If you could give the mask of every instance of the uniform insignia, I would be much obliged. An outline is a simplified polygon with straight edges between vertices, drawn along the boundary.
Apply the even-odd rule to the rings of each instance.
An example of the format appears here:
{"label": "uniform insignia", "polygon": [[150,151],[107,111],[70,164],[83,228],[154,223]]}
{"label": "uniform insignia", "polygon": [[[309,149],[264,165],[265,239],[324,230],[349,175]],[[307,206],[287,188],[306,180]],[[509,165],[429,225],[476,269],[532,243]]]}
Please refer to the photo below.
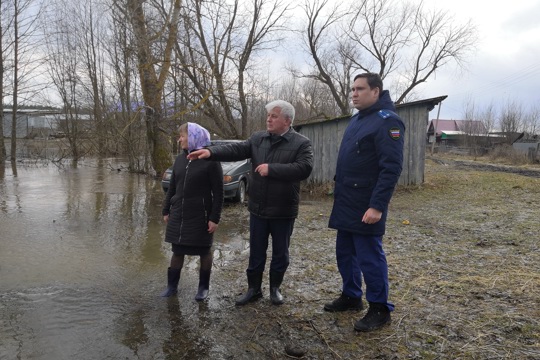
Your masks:
{"label": "uniform insignia", "polygon": [[396,140],[400,139],[401,135],[400,129],[397,127],[392,127],[389,131],[389,133],[390,137],[394,140]]}
{"label": "uniform insignia", "polygon": [[380,110],[379,109],[378,114],[381,118],[386,119],[392,115],[391,113],[386,110],[382,109],[384,110]]}

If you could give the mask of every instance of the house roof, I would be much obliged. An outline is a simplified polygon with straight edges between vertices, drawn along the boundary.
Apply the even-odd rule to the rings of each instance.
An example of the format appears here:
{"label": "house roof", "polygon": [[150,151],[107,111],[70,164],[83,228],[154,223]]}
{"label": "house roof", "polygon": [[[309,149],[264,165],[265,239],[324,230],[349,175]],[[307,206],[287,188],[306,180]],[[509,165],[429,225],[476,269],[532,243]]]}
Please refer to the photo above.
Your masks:
{"label": "house roof", "polygon": [[[396,109],[398,109],[416,106],[422,106],[427,107],[427,110],[430,111],[438,104],[448,97],[446,95],[442,96],[426,99],[410,102],[406,103],[396,104]],[[333,121],[338,121],[350,118],[353,114],[343,115],[337,117],[331,118],[323,118],[299,119],[294,121],[293,127],[300,127],[304,125],[318,124],[321,123]]]}
{"label": "house roof", "polygon": [[429,122],[428,128],[428,133],[433,133],[433,129],[436,125],[436,134],[440,136],[443,132],[447,134],[453,133],[472,134],[486,134],[487,130],[482,122],[477,120],[452,120],[438,119],[434,119]]}
{"label": "house roof", "polygon": [[398,109],[403,107],[407,107],[419,105],[428,106],[428,111],[431,111],[434,107],[440,103],[448,97],[447,95],[442,95],[444,96],[439,96],[437,97],[420,100],[405,103],[397,104],[395,105],[397,110]]}
{"label": "house roof", "polygon": [[445,130],[441,132],[447,135],[461,135],[465,134],[464,132],[460,131]]}

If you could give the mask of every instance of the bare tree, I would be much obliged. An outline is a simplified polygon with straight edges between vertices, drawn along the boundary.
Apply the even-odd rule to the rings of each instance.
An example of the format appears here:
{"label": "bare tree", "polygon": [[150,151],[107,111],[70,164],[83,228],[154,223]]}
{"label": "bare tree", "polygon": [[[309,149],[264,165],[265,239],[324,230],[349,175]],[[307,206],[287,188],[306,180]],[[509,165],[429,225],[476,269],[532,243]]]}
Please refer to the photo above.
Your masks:
{"label": "bare tree", "polygon": [[[162,100],[165,82],[169,74],[171,63],[171,53],[177,41],[178,26],[181,4],[181,0],[172,0],[166,12],[166,16],[162,22],[156,22],[157,18],[148,15],[158,10],[164,4],[148,3],[143,0],[113,0],[114,10],[119,11],[129,20],[135,41],[136,53],[140,82],[144,103],[144,113],[146,124],[147,142],[151,163],[147,170],[152,175],[161,174],[170,164],[170,151],[168,134],[161,127],[164,117]],[[154,5],[153,9],[150,5]]]}
{"label": "bare tree", "polygon": [[468,99],[465,105],[463,116],[464,124],[461,130],[465,133],[464,138],[464,144],[474,156],[483,155],[485,149],[486,149],[490,146],[489,139],[489,132],[493,129],[494,114],[493,105],[488,106],[486,109],[482,110],[478,108],[473,99]]}
{"label": "bare tree", "polygon": [[[391,90],[396,103],[401,103],[414,96],[414,89],[435,74],[437,70],[452,63],[464,68],[466,57],[473,50],[477,35],[476,29],[471,22],[458,24],[453,17],[441,11],[427,12],[422,3],[414,5],[393,0],[364,0],[342,5],[355,11],[347,15],[339,34],[333,26],[342,15],[335,9],[323,15],[322,11],[330,2],[324,1],[306,5],[307,21],[305,35],[309,43],[320,46],[311,46],[308,52],[316,64],[321,63],[325,53],[332,53],[335,59],[340,57],[349,60],[339,62],[341,72],[334,72],[338,77],[330,82],[329,73],[322,65],[317,67],[318,80],[331,88],[335,101],[345,114],[343,93],[338,93],[332,83],[346,84],[350,79],[352,72],[361,71],[378,72],[386,81],[386,87]],[[318,31],[314,31],[314,19],[319,21]]]}
{"label": "bare tree", "polygon": [[426,81],[439,69],[452,63],[464,68],[466,64],[466,58],[475,48],[477,37],[476,28],[471,21],[461,25],[451,16],[441,10],[428,13],[424,12],[421,6],[416,9],[417,16],[413,29],[413,36],[407,44],[408,52],[413,53],[404,60],[404,66],[397,70],[401,75],[399,83],[404,88],[396,98],[396,103],[404,102],[413,89]]}
{"label": "bare tree", "polygon": [[[291,69],[295,76],[316,80],[327,87],[342,115],[350,113],[349,97],[353,67],[352,59],[358,54],[355,48],[348,42],[341,39],[336,27],[345,17],[345,13],[340,9],[340,5],[336,5],[328,0],[306,1],[302,7],[306,16],[307,24],[304,35],[305,49],[313,61],[313,68],[308,74]],[[336,114],[328,114],[315,103],[310,103],[309,107],[313,109],[315,114],[320,114],[326,117],[332,117]],[[309,94],[305,94],[306,101],[314,100]]]}
{"label": "bare tree", "polygon": [[282,82],[282,88],[287,87],[287,91],[282,91],[283,96],[277,96],[286,99],[290,99],[296,110],[296,118],[302,121],[310,122],[309,121],[333,118],[337,114],[342,113],[334,100],[329,88],[319,81],[310,77],[305,77],[294,81]]}
{"label": "bare tree", "polygon": [[88,81],[83,81],[82,84],[88,97],[92,110],[92,116],[95,126],[97,149],[98,155],[104,155],[107,150],[105,146],[107,133],[106,131],[104,115],[106,110],[105,93],[105,71],[103,42],[105,37],[105,12],[100,7],[98,2],[91,0],[92,1],[76,2],[77,15],[81,18],[78,22],[79,26],[77,33],[79,37],[80,51],[82,52],[81,61],[84,67],[85,77]]}
{"label": "bare tree", "polygon": [[483,108],[479,110],[478,115],[478,119],[482,122],[487,133],[485,134],[487,135],[493,131],[495,126],[497,113],[494,104],[491,102]]}
{"label": "bare tree", "polygon": [[4,16],[8,11],[4,10],[5,2],[0,0],[0,163],[0,167],[4,168],[3,167],[3,163],[7,156],[4,137],[4,101],[3,103],[4,95],[4,48],[3,43],[4,35]]}
{"label": "bare tree", "polygon": [[472,148],[476,146],[475,138],[478,134],[475,128],[475,120],[477,116],[476,106],[473,99],[469,99],[465,105],[463,117],[464,123],[462,130],[465,134],[464,135],[464,143],[463,145],[469,148]]}
{"label": "bare tree", "polygon": [[13,4],[14,8],[14,20],[13,29],[14,33],[13,52],[13,82],[12,105],[12,113],[11,136],[11,150],[10,159],[13,163],[16,159],[17,137],[17,123],[18,101],[18,87],[19,83],[18,79],[19,65],[19,59],[20,37],[19,39],[20,23],[19,18],[22,10],[19,6],[19,2],[15,0]]}
{"label": "bare tree", "polygon": [[109,28],[110,32],[107,46],[105,47],[111,72],[110,81],[112,92],[108,99],[109,106],[107,114],[108,126],[112,141],[107,145],[107,149],[115,154],[121,153],[127,155],[128,167],[131,171],[141,171],[145,169],[148,157],[145,132],[146,133],[144,118],[144,107],[138,107],[141,102],[136,57],[136,42],[129,23],[125,17],[123,12],[113,11],[110,18]]}
{"label": "bare tree", "polygon": [[17,137],[17,125],[19,101],[23,94],[28,102],[42,87],[35,88],[35,84],[30,84],[31,80],[39,75],[39,69],[41,62],[36,55],[38,42],[35,35],[37,30],[37,22],[41,13],[41,2],[38,0],[13,0],[12,4],[13,25],[10,29],[14,32],[11,37],[11,43],[6,46],[13,48],[11,52],[12,72],[11,76],[12,82],[12,91],[11,95],[13,111],[12,116],[10,160],[16,161]]}
{"label": "bare tree", "polygon": [[[80,140],[83,132],[83,123],[81,119],[82,110],[87,107],[84,83],[84,50],[85,44],[81,36],[81,30],[84,26],[80,17],[82,13],[78,7],[79,3],[62,0],[58,0],[49,2],[48,15],[44,25],[44,37],[45,47],[48,55],[47,70],[55,91],[61,99],[63,114],[55,118],[57,130],[63,132],[69,148],[69,154],[62,153],[59,155],[60,159],[70,155],[75,163],[88,151]],[[46,24],[55,24],[52,27]]]}
{"label": "bare tree", "polygon": [[85,145],[93,144],[97,154],[104,155],[108,150],[106,146],[107,131],[104,125],[104,114],[106,110],[105,75],[104,53],[103,46],[106,28],[104,24],[107,16],[100,4],[94,1],[81,1],[51,0],[48,4],[47,18],[43,22],[46,48],[49,55],[47,66],[50,78],[54,88],[61,98],[64,115],[59,121],[69,143],[70,151],[75,161],[90,150],[88,146],[83,150],[81,139],[85,138]]}
{"label": "bare tree", "polygon": [[463,24],[458,24],[452,16],[442,10],[430,12],[425,10],[422,3],[415,5],[398,2],[394,0],[363,0],[351,21],[347,33],[348,37],[361,48],[365,57],[359,57],[363,62],[356,61],[351,57],[357,67],[365,71],[378,71],[383,79],[394,73],[399,73],[394,88],[400,91],[395,95],[396,103],[402,103],[416,86],[424,82],[441,67],[446,65],[452,61],[461,66],[469,53],[473,50],[476,39],[476,29],[470,22]]}
{"label": "bare tree", "polygon": [[507,142],[511,145],[515,140],[519,133],[523,132],[523,126],[524,114],[523,107],[519,102],[508,100],[503,106],[500,113],[499,125],[501,129],[501,131],[505,134]]}
{"label": "bare tree", "polygon": [[248,127],[250,111],[250,99],[246,90],[249,80],[249,74],[254,64],[254,55],[263,50],[268,50],[275,46],[279,32],[283,29],[283,23],[289,7],[280,0],[253,0],[242,3],[237,0],[230,2],[222,0],[211,1],[189,0],[183,10],[183,33],[175,49],[181,70],[193,84],[194,96],[190,97],[191,106],[199,110],[210,120],[206,125],[214,132],[224,137],[233,138],[246,138],[248,134]]}
{"label": "bare tree", "polygon": [[532,105],[529,110],[524,116],[523,122],[524,126],[524,132],[530,137],[536,136],[537,139],[540,134],[540,105]]}

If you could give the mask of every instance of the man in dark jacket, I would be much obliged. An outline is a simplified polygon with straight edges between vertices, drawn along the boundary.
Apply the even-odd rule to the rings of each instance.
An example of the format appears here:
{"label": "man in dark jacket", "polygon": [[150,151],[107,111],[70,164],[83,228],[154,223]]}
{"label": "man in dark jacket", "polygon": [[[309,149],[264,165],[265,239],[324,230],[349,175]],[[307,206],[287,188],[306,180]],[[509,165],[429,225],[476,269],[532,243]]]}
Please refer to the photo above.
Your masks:
{"label": "man in dark jacket", "polygon": [[310,140],[297,132],[291,127],[295,113],[294,107],[286,101],[276,100],[266,105],[267,115],[267,131],[256,132],[247,140],[243,142],[211,147],[193,152],[187,157],[192,160],[207,158],[220,161],[235,161],[251,158],[252,170],[249,192],[248,209],[250,213],[250,251],[249,264],[247,269],[248,289],[246,293],[236,300],[236,306],[244,305],[262,297],[261,284],[267,256],[268,241],[270,234],[272,238],[272,259],[270,265],[270,297],[273,304],[280,305],[284,301],[279,289],[289,264],[289,246],[295,220],[298,214],[300,187],[300,181],[306,179],[312,171],[313,157]]}
{"label": "man in dark jacket", "polygon": [[323,306],[326,311],[362,310],[362,276],[366,287],[366,297],[369,303],[369,309],[366,315],[354,324],[355,331],[372,331],[390,322],[390,313],[395,307],[388,300],[388,268],[382,244],[386,221],[388,206],[402,169],[405,126],[399,116],[393,112],[395,108],[387,90],[383,91],[383,84],[379,74],[365,73],[356,76],[352,90],[352,103],[358,111],[351,119],[342,139],[338,156],[335,180],[334,203],[328,226],[337,230],[336,247],[337,264],[343,281],[341,297]]}

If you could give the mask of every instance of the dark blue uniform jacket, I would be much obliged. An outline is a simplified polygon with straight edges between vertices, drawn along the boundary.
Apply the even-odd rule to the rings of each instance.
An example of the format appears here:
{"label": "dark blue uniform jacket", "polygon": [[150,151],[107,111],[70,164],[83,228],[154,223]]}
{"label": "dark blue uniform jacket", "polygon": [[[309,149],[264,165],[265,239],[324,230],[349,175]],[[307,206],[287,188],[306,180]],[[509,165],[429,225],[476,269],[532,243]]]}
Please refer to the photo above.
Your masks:
{"label": "dark blue uniform jacket", "polygon": [[[335,179],[334,204],[329,223],[329,228],[367,235],[384,235],[386,220],[388,205],[402,170],[404,137],[405,127],[401,119],[394,113],[395,107],[386,89],[381,95],[377,103],[353,115],[344,134],[339,151]],[[381,220],[374,224],[366,224],[362,222],[362,217],[369,207],[377,209],[383,212]]]}

